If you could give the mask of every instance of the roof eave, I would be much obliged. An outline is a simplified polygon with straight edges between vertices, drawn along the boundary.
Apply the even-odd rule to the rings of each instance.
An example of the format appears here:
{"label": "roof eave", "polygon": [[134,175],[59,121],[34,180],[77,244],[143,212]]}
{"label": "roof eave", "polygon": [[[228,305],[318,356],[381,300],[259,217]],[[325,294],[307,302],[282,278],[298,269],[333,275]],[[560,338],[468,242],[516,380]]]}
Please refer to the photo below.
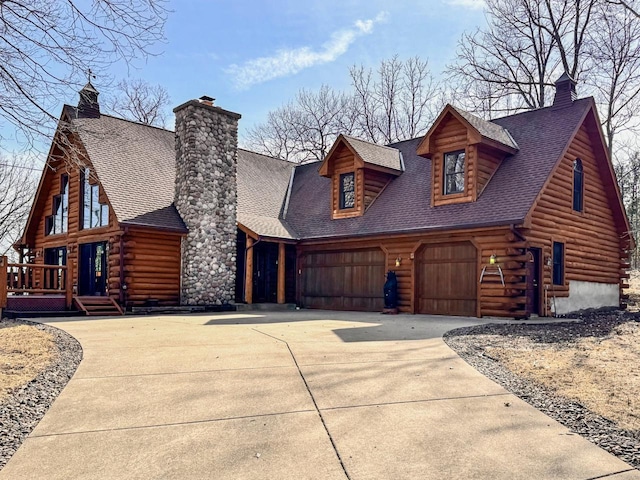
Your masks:
{"label": "roof eave", "polygon": [[511,219],[488,222],[469,223],[451,226],[451,225],[422,226],[407,229],[387,230],[378,232],[354,233],[337,234],[317,236],[305,236],[300,238],[300,241],[314,241],[326,239],[373,237],[380,235],[386,235],[386,236],[407,234],[425,232],[425,233],[437,231],[456,230],[461,230],[496,227],[502,226],[509,227],[513,225],[517,227],[522,226],[525,221],[524,217],[516,219]]}

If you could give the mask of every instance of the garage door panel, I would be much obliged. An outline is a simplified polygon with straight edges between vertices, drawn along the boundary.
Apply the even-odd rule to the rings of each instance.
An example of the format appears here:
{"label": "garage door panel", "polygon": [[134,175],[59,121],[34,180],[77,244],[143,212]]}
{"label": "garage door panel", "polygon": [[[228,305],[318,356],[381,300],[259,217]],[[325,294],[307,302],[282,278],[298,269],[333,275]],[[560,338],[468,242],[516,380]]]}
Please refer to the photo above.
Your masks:
{"label": "garage door panel", "polygon": [[349,310],[377,311],[383,308],[383,287],[385,280],[385,254],[379,249],[337,252],[316,252],[308,254],[305,258],[303,270],[303,280],[301,284],[301,300],[304,307]]}
{"label": "garage door panel", "polygon": [[416,271],[418,294],[418,313],[449,315],[466,315],[475,316],[477,303],[476,294],[477,285],[476,281],[477,255],[475,247],[469,242],[425,246],[418,257],[418,263]]}

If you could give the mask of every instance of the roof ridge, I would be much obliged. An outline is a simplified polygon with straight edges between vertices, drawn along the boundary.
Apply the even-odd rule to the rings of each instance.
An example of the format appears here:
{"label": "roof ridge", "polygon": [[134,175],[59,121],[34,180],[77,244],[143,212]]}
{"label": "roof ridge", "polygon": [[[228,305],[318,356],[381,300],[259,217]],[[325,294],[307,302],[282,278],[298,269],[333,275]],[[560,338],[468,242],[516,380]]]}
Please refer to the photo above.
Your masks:
{"label": "roof ridge", "polygon": [[377,147],[386,148],[394,150],[398,150],[396,148],[388,146],[392,144],[386,145],[380,144],[366,140],[364,140],[354,136],[345,134],[340,134],[344,137],[348,139],[351,139],[369,144]]}
{"label": "roof ridge", "polygon": [[[525,110],[511,114],[502,116],[503,117],[497,117],[487,121],[492,122],[521,115],[543,111],[553,108],[553,105],[548,105],[548,106]],[[595,100],[593,96],[589,96],[583,97],[577,99],[573,101],[573,105],[579,102],[581,103],[588,100]]]}
{"label": "roof ridge", "polygon": [[270,156],[262,153],[247,149],[248,148],[237,147],[237,151],[241,150],[245,152],[261,156],[272,160],[276,160],[284,163],[288,163],[292,165],[296,165],[296,163],[280,158]]}
{"label": "roof ridge", "polygon": [[[175,131],[166,128],[148,124],[133,120],[127,119],[113,115],[104,113],[100,113],[100,117],[96,118],[99,119],[102,117],[106,117],[117,120],[144,127],[147,127],[163,131],[170,133],[175,133]],[[84,120],[87,118],[76,118],[72,120]],[[70,105],[66,104],[64,105],[75,109],[77,108]]]}

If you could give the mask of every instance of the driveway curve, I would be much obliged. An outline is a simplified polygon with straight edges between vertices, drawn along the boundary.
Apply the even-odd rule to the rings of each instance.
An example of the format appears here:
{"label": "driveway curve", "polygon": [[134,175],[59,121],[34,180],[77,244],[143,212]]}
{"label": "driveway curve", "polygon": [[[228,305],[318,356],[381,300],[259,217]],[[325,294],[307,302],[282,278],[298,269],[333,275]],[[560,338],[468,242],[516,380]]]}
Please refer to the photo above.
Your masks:
{"label": "driveway curve", "polygon": [[82,345],[85,356],[76,373],[33,432],[0,473],[0,479],[205,479],[502,479],[640,479],[640,473],[538,411],[471,368],[442,342],[442,334],[450,329],[480,323],[479,319],[314,311],[291,311],[106,318],[70,318],[45,321],[72,334]]}

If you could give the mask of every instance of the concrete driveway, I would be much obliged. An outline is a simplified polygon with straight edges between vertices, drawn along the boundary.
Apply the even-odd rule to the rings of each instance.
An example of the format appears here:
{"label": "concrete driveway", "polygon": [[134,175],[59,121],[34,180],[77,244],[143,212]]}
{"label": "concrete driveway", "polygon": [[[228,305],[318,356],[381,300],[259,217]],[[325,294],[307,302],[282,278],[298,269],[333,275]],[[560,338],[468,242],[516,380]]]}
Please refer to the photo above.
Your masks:
{"label": "concrete driveway", "polygon": [[0,474],[0,479],[152,478],[157,479],[471,479],[639,479],[640,473],[547,417],[476,372],[444,344],[440,335],[451,328],[478,323],[477,319],[309,311],[83,319],[60,319],[48,322],[74,335],[84,347],[84,360],[50,410]]}

